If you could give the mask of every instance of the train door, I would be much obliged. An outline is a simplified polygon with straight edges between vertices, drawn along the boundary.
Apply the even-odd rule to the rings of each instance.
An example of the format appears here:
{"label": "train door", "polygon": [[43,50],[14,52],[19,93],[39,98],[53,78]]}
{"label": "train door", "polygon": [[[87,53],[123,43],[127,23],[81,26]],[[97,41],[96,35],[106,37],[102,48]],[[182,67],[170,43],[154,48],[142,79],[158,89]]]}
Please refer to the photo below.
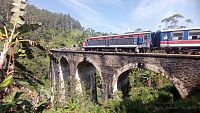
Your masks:
{"label": "train door", "polygon": [[151,42],[151,33],[146,33],[145,35],[144,33],[143,42],[143,47],[150,48]]}
{"label": "train door", "polygon": [[104,38],[105,42],[105,46],[108,47],[109,47],[109,41],[110,37],[106,38]]}
{"label": "train door", "polygon": [[143,45],[143,35],[138,35],[138,41],[137,39],[138,43],[137,44],[138,46]]}
{"label": "train door", "polygon": [[143,47],[147,47],[147,34],[144,34],[143,37]]}
{"label": "train door", "polygon": [[188,40],[189,35],[188,37],[188,31],[184,31],[184,38],[182,39],[187,40]]}

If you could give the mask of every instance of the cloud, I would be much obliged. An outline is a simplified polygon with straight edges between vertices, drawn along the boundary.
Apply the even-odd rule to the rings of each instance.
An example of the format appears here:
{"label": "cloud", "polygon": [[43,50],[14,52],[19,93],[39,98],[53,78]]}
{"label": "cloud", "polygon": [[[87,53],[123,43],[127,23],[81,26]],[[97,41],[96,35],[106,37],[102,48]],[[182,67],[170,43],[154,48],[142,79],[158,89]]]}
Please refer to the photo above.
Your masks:
{"label": "cloud", "polygon": [[118,5],[122,5],[123,1],[122,3],[122,0],[78,0],[78,1],[86,3],[92,5],[102,5],[100,4],[105,5],[116,5],[114,6]]}
{"label": "cloud", "polygon": [[197,0],[192,0],[192,3],[191,0],[160,0],[142,0],[144,1],[140,1],[139,4],[131,15],[132,19],[137,20],[152,18],[156,17],[162,17],[162,18],[166,17],[175,13],[184,13],[188,6],[194,5],[199,1]]}
{"label": "cloud", "polygon": [[158,25],[162,24],[159,22],[164,18],[169,16],[175,13],[179,13],[185,16],[185,19],[188,18],[192,19],[193,23],[192,26],[200,26],[200,20],[199,22],[200,14],[200,0],[57,0],[50,2],[47,0],[42,0],[40,4],[38,0],[29,0],[34,3],[41,8],[45,8],[51,11],[56,12],[71,13],[69,14],[79,20],[83,27],[91,28],[97,31],[106,32],[112,32],[121,33],[133,30],[139,27],[145,30],[158,30]]}
{"label": "cloud", "polygon": [[95,15],[93,14],[97,15],[98,13],[98,12],[87,5],[80,1],[76,0],[68,0],[69,3],[74,6],[74,8],[78,11],[80,11],[84,14],[92,14]]}
{"label": "cloud", "polygon": [[148,27],[152,29],[158,29],[158,27],[161,23],[160,22],[162,19],[167,17],[176,13],[178,13],[182,14],[186,18],[190,18],[196,22],[198,24],[197,16],[198,17],[200,17],[198,13],[197,15],[199,9],[197,4],[199,4],[200,2],[199,0],[141,0],[143,1],[139,1],[138,5],[133,10],[130,17],[132,18],[132,19],[136,24],[139,23],[143,25],[146,24],[145,27]]}
{"label": "cloud", "polygon": [[140,1],[138,6],[137,6],[135,10],[132,14],[132,18],[135,20],[146,19],[150,17],[157,16],[161,16],[158,14],[162,14],[162,15],[167,12],[168,13],[170,13],[173,9],[174,4],[175,4],[179,1],[177,0],[142,0],[144,1]]}
{"label": "cloud", "polygon": [[122,5],[122,1],[120,0],[95,0],[98,2],[103,4],[116,5]]}
{"label": "cloud", "polygon": [[[113,25],[113,23],[109,20],[95,8],[95,5],[90,5],[94,3],[91,2],[89,3],[84,0],[62,0],[59,1],[61,2],[67,6],[73,7],[71,8],[79,15],[79,19],[81,23],[84,27],[92,28],[98,31],[109,32],[121,32],[121,28],[122,30],[124,27],[124,25]],[[96,5],[98,4],[98,2],[110,4],[114,4],[115,3],[110,0],[96,0],[98,1]],[[116,1],[121,2],[120,0],[116,0]],[[122,27],[119,27],[120,26]]]}

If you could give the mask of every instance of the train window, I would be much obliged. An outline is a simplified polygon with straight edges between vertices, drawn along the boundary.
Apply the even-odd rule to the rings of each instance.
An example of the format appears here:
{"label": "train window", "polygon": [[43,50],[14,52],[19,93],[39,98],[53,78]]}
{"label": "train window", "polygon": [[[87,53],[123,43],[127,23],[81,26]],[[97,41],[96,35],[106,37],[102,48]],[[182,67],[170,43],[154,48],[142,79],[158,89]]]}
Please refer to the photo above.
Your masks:
{"label": "train window", "polygon": [[134,43],[136,46],[138,38],[134,38]]}
{"label": "train window", "polygon": [[174,32],[173,35],[175,37],[183,36],[183,33],[181,32]]}
{"label": "train window", "polygon": [[194,31],[189,31],[189,39],[192,40],[198,40],[196,39],[200,40],[200,30],[192,30]]}
{"label": "train window", "polygon": [[163,39],[166,40],[168,39],[167,33],[164,33]]}
{"label": "train window", "polygon": [[173,40],[183,40],[183,32],[173,32]]}
{"label": "train window", "polygon": [[178,40],[183,40],[183,37],[178,37]]}
{"label": "train window", "polygon": [[194,31],[189,31],[189,36],[196,35],[200,35],[200,30],[192,30]]}
{"label": "train window", "polygon": [[105,45],[105,40],[89,40],[88,43],[89,46],[100,45]]}
{"label": "train window", "polygon": [[144,43],[147,43],[147,35],[144,35]]}
{"label": "train window", "polygon": [[192,36],[192,38],[193,40],[198,39],[198,36]]}

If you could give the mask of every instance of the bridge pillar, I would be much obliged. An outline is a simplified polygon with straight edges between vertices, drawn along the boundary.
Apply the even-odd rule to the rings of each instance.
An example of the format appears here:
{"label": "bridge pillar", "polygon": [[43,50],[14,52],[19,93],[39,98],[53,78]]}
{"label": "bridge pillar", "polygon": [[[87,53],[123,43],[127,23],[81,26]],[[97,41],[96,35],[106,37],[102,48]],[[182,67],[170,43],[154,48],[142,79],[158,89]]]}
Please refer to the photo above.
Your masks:
{"label": "bridge pillar", "polygon": [[59,67],[58,63],[56,59],[51,59],[49,72],[49,76],[51,81],[51,97],[50,101],[53,102],[55,98],[56,95],[55,95],[59,88],[59,79],[58,81],[59,77],[58,79],[59,72],[59,68],[57,67]]}
{"label": "bridge pillar", "polygon": [[104,97],[102,97],[104,101],[107,101],[108,99],[113,97],[112,92],[113,88],[112,87],[112,81],[113,77],[112,79],[113,75],[112,73],[102,73],[102,83],[103,95],[102,96]]}

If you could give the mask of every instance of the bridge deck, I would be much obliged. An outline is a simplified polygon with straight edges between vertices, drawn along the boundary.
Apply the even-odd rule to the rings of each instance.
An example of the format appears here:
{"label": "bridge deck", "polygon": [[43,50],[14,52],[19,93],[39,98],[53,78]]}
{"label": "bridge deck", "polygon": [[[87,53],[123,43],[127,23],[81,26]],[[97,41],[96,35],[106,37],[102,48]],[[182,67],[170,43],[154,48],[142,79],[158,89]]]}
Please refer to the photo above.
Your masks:
{"label": "bridge deck", "polygon": [[69,53],[84,54],[95,54],[110,55],[117,55],[130,56],[145,57],[150,57],[165,58],[177,58],[181,59],[179,58],[188,59],[200,59],[200,55],[194,55],[178,54],[171,54],[155,53],[136,53],[120,52],[108,52],[92,51],[76,51],[61,49],[52,49],[49,51],[56,52],[62,52]]}

